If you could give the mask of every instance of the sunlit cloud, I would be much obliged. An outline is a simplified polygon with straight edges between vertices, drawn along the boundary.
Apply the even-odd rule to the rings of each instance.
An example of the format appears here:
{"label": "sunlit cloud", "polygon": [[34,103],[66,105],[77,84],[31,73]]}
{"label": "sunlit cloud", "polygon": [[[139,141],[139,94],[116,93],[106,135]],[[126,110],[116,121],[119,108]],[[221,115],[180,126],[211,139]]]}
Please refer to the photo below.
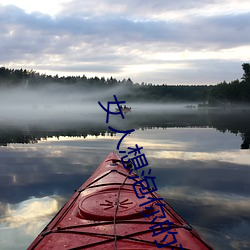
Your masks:
{"label": "sunlit cloud", "polygon": [[68,1],[66,0],[52,0],[54,1],[47,0],[43,0],[42,2],[27,0],[21,0],[23,1],[15,0],[1,0],[1,4],[6,5],[14,5],[19,7],[23,9],[28,13],[37,12],[45,13],[53,16],[57,14],[63,7],[63,4]]}
{"label": "sunlit cloud", "polygon": [[[245,52],[250,50],[250,46],[240,46],[242,47],[237,47],[228,49],[224,49],[217,51],[210,51],[205,49],[200,51],[192,51],[186,50],[179,52],[173,52],[159,53],[151,54],[153,60],[165,61],[169,62],[173,61],[173,64],[176,67],[180,67],[182,66],[182,68],[193,67],[187,62],[191,62],[193,60],[205,60],[208,58],[211,60],[238,60],[239,56],[244,60],[246,61],[250,60],[250,56]],[[183,61],[184,59],[187,63],[179,66],[178,61]],[[171,63],[167,66],[171,68]],[[176,63],[175,65],[174,63],[175,61]]]}

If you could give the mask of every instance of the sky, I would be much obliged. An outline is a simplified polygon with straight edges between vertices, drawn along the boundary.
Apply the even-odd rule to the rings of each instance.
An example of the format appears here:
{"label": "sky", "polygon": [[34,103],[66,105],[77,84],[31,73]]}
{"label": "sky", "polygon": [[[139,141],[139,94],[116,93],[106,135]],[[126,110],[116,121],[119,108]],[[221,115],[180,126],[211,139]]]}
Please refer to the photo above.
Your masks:
{"label": "sky", "polygon": [[241,65],[246,62],[250,62],[250,0],[244,0],[224,0],[180,0],[176,1],[164,0],[128,0],[124,1],[110,0],[45,0],[41,1],[27,0],[0,0],[0,67],[32,69],[40,73],[63,76],[85,75],[90,78],[95,76],[108,78],[112,76],[120,80],[130,78],[135,82],[144,82],[156,84],[215,84],[225,80],[229,81],[242,78],[243,73]]}

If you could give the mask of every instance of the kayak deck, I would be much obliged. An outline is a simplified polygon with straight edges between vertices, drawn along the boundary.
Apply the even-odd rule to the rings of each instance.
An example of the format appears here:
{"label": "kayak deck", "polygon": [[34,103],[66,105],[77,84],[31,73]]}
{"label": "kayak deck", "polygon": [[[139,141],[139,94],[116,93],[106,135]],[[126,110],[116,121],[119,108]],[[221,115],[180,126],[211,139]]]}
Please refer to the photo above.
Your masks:
{"label": "kayak deck", "polygon": [[134,173],[129,175],[129,170],[125,169],[122,164],[118,155],[111,152],[99,166],[89,179],[76,191],[72,197],[63,207],[32,243],[28,249],[106,249],[156,249],[160,248],[169,249],[190,249],[194,250],[203,249],[212,249],[184,219],[173,210],[174,209],[153,191],[142,185],[142,179]]}

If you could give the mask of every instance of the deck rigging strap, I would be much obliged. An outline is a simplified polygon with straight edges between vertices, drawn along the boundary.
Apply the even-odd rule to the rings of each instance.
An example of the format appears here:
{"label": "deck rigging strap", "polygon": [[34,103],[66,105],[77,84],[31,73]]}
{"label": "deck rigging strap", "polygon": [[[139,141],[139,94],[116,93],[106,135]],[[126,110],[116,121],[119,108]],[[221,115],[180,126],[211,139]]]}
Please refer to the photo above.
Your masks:
{"label": "deck rigging strap", "polygon": [[114,249],[117,250],[117,240],[116,225],[116,219],[119,207],[120,199],[120,192],[122,187],[123,187],[129,176],[129,171],[123,182],[120,186],[117,193],[116,206],[115,212],[114,215]]}

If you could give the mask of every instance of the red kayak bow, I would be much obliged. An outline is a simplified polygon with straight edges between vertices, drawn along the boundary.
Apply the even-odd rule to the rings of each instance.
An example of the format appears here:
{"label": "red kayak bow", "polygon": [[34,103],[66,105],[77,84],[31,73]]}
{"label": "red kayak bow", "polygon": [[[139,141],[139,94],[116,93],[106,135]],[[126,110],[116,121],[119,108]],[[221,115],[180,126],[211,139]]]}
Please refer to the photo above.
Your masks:
{"label": "red kayak bow", "polygon": [[129,174],[129,170],[124,168],[118,155],[114,153],[110,153],[86,182],[76,191],[72,197],[63,207],[33,242],[28,249],[106,249],[157,249],[159,248],[177,250],[175,249],[184,249],[201,250],[212,249],[188,223],[174,211],[172,207],[168,204],[155,192],[151,188],[144,185],[144,180],[139,177],[134,173]]}

